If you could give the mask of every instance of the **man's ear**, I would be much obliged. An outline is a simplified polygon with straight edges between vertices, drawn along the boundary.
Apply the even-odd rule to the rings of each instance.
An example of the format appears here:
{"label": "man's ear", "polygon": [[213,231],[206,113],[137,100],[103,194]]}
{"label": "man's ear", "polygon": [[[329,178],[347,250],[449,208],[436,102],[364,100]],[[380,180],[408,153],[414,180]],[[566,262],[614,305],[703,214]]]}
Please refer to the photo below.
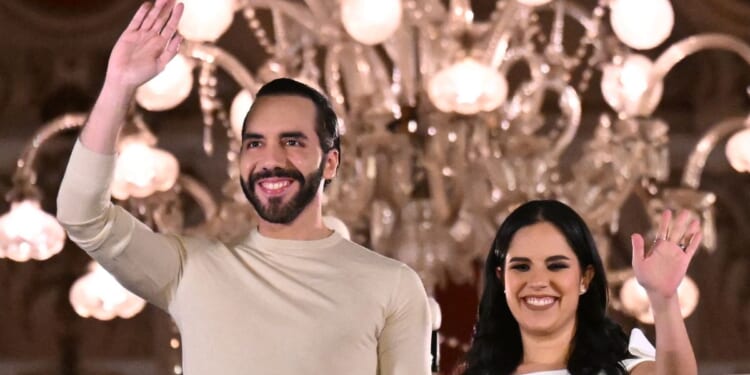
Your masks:
{"label": "man's ear", "polygon": [[326,158],[324,171],[323,172],[323,178],[326,180],[332,180],[337,174],[338,169],[340,161],[339,156],[339,151],[335,149],[332,149],[325,153],[324,157]]}

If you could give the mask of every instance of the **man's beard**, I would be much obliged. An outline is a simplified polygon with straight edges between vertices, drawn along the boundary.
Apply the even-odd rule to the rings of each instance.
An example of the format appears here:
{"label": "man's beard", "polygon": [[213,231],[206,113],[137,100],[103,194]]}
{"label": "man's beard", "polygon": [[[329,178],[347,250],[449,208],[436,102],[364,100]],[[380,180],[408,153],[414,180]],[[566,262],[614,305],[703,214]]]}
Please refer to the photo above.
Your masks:
{"label": "man's beard", "polygon": [[[321,163],[320,167],[305,177],[296,169],[283,169],[278,167],[271,170],[266,170],[250,175],[248,181],[241,177],[240,182],[241,187],[246,197],[251,203],[260,217],[264,220],[276,224],[288,224],[295,220],[299,215],[310,203],[315,198],[321,182],[325,163],[325,158]],[[268,199],[268,204],[264,206],[256,193],[255,187],[259,179],[270,178],[275,177],[290,178],[298,182],[300,187],[298,192],[286,203],[282,202],[283,197],[274,197]]]}

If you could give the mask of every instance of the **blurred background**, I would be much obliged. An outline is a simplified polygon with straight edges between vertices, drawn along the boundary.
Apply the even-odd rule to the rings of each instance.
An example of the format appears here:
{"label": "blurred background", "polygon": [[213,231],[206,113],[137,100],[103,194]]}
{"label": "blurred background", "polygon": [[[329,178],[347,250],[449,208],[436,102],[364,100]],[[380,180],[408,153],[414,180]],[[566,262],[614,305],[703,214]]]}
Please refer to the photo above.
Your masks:
{"label": "blurred background", "polygon": [[[706,239],[679,291],[701,374],[750,374],[750,103],[750,2],[743,0],[473,0],[188,0],[180,32],[189,39],[166,72],[140,88],[123,133],[113,198],[159,231],[230,238],[246,233],[256,217],[238,189],[236,165],[237,129],[259,86],[275,77],[291,76],[322,90],[330,97],[344,127],[342,164],[337,180],[327,188],[326,220],[353,240],[406,263],[419,272],[434,306],[440,352],[439,373],[450,374],[468,347],[482,282],[481,269],[496,229],[512,208],[530,198],[558,198],[572,205],[589,222],[607,266],[611,290],[611,313],[627,330],[638,326],[654,341],[648,303],[631,276],[629,234],[636,231],[649,235],[660,210],[686,208],[703,220]],[[180,339],[167,315],[127,292],[66,238],[54,220],[56,193],[75,138],[102,85],[109,51],[141,2],[133,0],[1,0],[0,11],[0,193],[6,198],[0,201],[0,374],[180,374]]]}

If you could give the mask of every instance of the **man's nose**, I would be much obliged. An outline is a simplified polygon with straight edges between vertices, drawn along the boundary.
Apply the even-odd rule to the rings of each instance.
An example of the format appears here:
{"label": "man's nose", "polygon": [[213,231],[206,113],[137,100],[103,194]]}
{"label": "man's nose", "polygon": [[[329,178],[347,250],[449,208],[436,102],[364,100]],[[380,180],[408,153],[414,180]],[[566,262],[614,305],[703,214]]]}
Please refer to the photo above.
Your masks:
{"label": "man's nose", "polygon": [[272,170],[278,167],[283,168],[286,164],[286,156],[284,150],[280,145],[269,143],[263,149],[260,155],[261,159],[258,164],[260,168],[268,170]]}

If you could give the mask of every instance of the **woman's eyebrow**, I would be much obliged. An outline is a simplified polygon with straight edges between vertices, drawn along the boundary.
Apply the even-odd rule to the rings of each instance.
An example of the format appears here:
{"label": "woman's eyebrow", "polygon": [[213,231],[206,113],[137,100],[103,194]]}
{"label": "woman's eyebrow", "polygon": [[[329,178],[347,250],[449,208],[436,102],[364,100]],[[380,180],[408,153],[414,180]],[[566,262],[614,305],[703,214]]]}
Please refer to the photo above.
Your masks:
{"label": "woman's eyebrow", "polygon": [[570,259],[570,258],[564,255],[553,255],[555,256],[551,256],[546,259],[546,262],[551,262],[555,261],[564,260],[569,261]]}

